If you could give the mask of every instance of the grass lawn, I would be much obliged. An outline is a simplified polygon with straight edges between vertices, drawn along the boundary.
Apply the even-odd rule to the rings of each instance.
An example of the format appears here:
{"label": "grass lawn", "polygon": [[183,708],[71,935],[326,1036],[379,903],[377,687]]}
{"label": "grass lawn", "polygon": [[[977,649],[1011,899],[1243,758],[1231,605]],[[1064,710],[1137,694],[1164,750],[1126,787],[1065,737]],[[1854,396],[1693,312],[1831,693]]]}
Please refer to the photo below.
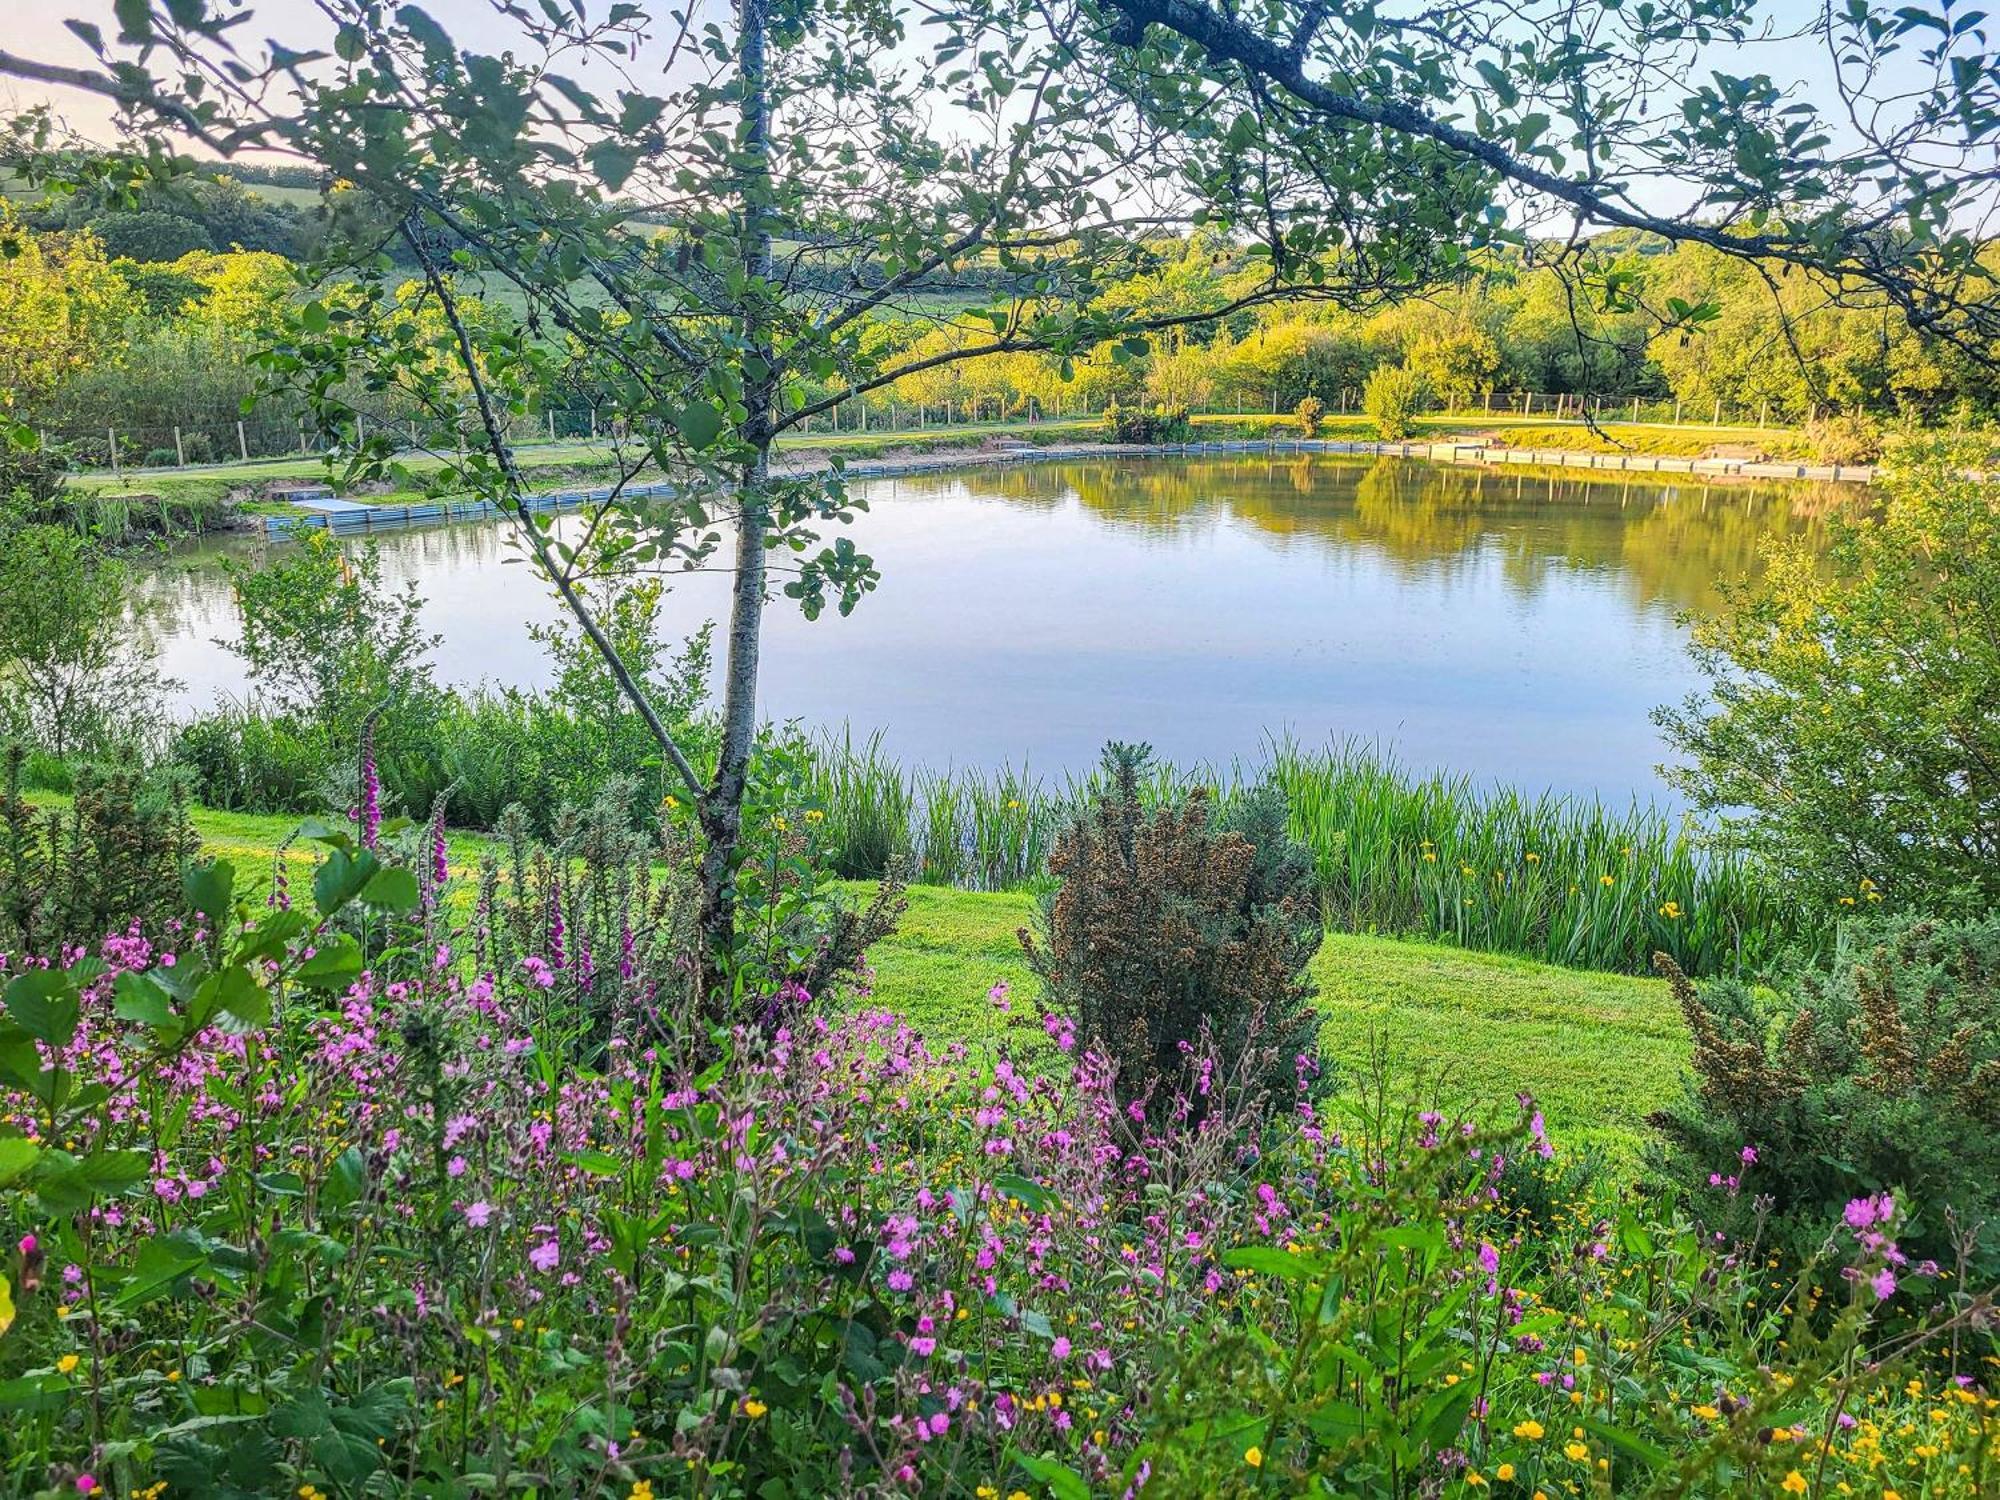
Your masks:
{"label": "grass lawn", "polygon": [[[1378,1054],[1395,1098],[1417,1093],[1428,1099],[1509,1105],[1518,1091],[1535,1094],[1559,1143],[1588,1144],[1630,1163],[1644,1139],[1644,1116],[1671,1098],[1688,1050],[1683,1026],[1663,984],[1650,979],[1573,970],[1423,942],[1330,933],[1312,969],[1327,1017],[1322,1046],[1351,1088],[1367,1086]],[[994,1040],[1002,1023],[986,998],[995,981],[1009,981],[1020,1017],[1032,1014],[1033,984],[1014,933],[1032,918],[1033,897],[917,886],[901,931],[873,951],[876,1001],[902,1015],[933,1042]],[[210,851],[232,860],[245,880],[262,878],[273,850],[297,825],[297,819],[197,811],[194,820]],[[487,843],[474,835],[456,835],[451,841],[454,864],[468,868]],[[289,851],[301,874],[313,855],[307,845]]]}

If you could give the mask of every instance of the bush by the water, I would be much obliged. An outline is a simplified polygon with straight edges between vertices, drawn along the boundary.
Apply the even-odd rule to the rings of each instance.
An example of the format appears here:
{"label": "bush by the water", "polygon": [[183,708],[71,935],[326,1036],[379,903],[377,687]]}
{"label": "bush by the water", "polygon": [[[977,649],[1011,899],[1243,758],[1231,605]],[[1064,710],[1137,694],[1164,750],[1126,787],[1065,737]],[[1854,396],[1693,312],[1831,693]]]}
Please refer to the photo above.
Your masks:
{"label": "bush by the water", "polygon": [[1037,935],[1020,933],[1030,966],[1043,986],[1043,1003],[1084,1049],[1108,1060],[1120,1099],[1153,1115],[1176,1106],[1170,1086],[1196,1051],[1213,1054],[1223,1083],[1281,1106],[1310,1095],[1318,1073],[1318,1017],[1305,971],[1324,935],[1309,853],[1289,836],[1283,794],[1267,784],[1235,798],[1216,817],[1206,790],[1197,787],[1150,808],[1140,794],[1150,752],[1144,746],[1113,745],[1104,752],[1104,786],[1057,837],[1049,868],[1059,887],[1041,902]]}
{"label": "bush by the water", "polygon": [[1833,914],[1879,902],[1907,910],[1986,909],[2000,901],[2000,488],[1979,473],[1987,458],[1981,446],[1927,438],[1897,445],[1880,478],[1881,505],[1873,513],[1830,518],[1833,546],[1824,560],[1795,543],[1774,545],[1762,580],[1726,589],[1726,612],[1695,624],[1694,650],[1712,685],[1709,694],[1657,716],[1685,762],[1666,774],[1739,843],[1822,912]]}
{"label": "bush by the water", "polygon": [[1161,405],[1152,407],[1123,405],[1114,400],[1106,408],[1103,418],[1103,430],[1108,440],[1121,443],[1152,444],[1185,442],[1193,435],[1190,415],[1186,407]]}
{"label": "bush by the water", "polygon": [[1931,1260],[1983,1284],[2000,1277],[2000,915],[1963,920],[1890,918],[1846,932],[1832,960],[1803,970],[1771,997],[1732,979],[1695,987],[1665,962],[1695,1043],[1687,1098],[1653,1119],[1665,1135],[1667,1171],[1676,1179],[1711,1183],[1714,1216],[1744,1227],[1765,1216],[1795,1261],[1808,1257],[1824,1237],[1827,1219],[1851,1200],[1887,1193],[1900,1204],[1901,1245],[1912,1261]]}
{"label": "bush by the water", "polygon": [[1362,410],[1374,421],[1380,438],[1385,441],[1401,441],[1413,434],[1416,419],[1431,407],[1433,396],[1429,382],[1423,374],[1406,366],[1383,365],[1373,370],[1362,391]]}

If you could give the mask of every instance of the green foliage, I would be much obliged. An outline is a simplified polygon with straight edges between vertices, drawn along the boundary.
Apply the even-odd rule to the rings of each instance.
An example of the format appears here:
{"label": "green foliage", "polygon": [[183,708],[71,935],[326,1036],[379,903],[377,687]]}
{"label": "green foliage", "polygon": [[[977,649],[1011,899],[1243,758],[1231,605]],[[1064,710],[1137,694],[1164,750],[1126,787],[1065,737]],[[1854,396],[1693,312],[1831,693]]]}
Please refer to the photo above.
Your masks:
{"label": "green foliage", "polygon": [[229,648],[245,661],[250,679],[282,710],[310,718],[351,739],[365,714],[385,706],[397,711],[422,707],[435,691],[425,657],[437,640],[421,629],[421,602],[413,585],[395,594],[384,584],[379,552],[371,545],[348,552],[327,533],[317,531],[264,567],[237,571],[232,587],[241,625],[240,639]]}
{"label": "green foliage", "polygon": [[1984,454],[1950,441],[1919,440],[1898,448],[1882,478],[1878,513],[1832,520],[1833,544],[1825,564],[1796,545],[1776,545],[1762,580],[1728,590],[1726,614],[1696,623],[1692,650],[1712,685],[1708,696],[1656,716],[1687,764],[1667,768],[1670,779],[1822,914],[1880,900],[1907,910],[1941,910],[1956,902],[1987,907],[2000,895],[2000,511],[1994,483],[1975,474]]}
{"label": "green foliage", "polygon": [[1107,441],[1136,444],[1167,444],[1187,441],[1192,433],[1189,411],[1184,407],[1156,406],[1150,409],[1124,406],[1114,400],[1106,408],[1101,423]]}
{"label": "green foliage", "polygon": [[1830,960],[1788,976],[1774,995],[1728,980],[1696,987],[1663,960],[1694,1040],[1693,1071],[1682,1100],[1652,1118],[1664,1137],[1661,1166],[1676,1181],[1726,1183],[1709,1194],[1717,1221],[1746,1229],[1753,1214],[1768,1215],[1774,1237],[1795,1260],[1807,1259],[1844,1203],[1887,1191],[1901,1204],[1899,1240],[1907,1257],[1956,1267],[1975,1285],[2000,1277],[2000,916],[1971,919],[1891,918],[1850,925]]}
{"label": "green foliage", "polygon": [[1813,461],[1822,464],[1847,465],[1872,464],[1882,457],[1885,433],[1880,422],[1864,412],[1845,412],[1813,418],[1805,426],[1805,443]]}
{"label": "green foliage", "polygon": [[147,718],[160,685],[142,639],[135,639],[126,619],[125,570],[93,540],[62,526],[39,522],[13,526],[0,514],[0,722],[59,755],[131,744],[145,737]]}
{"label": "green foliage", "polygon": [[1428,409],[1432,400],[1431,388],[1425,376],[1406,366],[1381,366],[1372,373],[1363,389],[1362,409],[1375,423],[1378,435],[1384,441],[1401,441],[1412,435],[1416,418]]}
{"label": "green foliage", "polygon": [[1043,985],[1042,1005],[1074,1026],[1080,1046],[1109,1060],[1121,1099],[1141,1103],[1159,1120],[1206,1110],[1203,1100],[1171,1091],[1192,1051],[1212,1048],[1223,1081],[1286,1106],[1318,1077],[1318,1021],[1305,971],[1324,936],[1309,853],[1289,836],[1284,795],[1271,784],[1251,789],[1212,818],[1208,793],[1197,788],[1150,809],[1140,795],[1150,753],[1146,746],[1111,745],[1104,754],[1104,787],[1057,837],[1049,871],[1061,884],[1040,905],[1037,937],[1021,933],[1030,966]]}
{"label": "green foliage", "polygon": [[0,748],[5,781],[0,781],[0,953],[49,952],[91,944],[106,931],[121,931],[133,922],[155,931],[187,912],[179,881],[180,866],[198,846],[177,785],[149,780],[128,769],[76,769],[67,807],[37,809],[22,796],[28,753],[16,742]]}
{"label": "green foliage", "polygon": [[20,434],[18,441],[8,441],[6,432],[0,430],[0,528],[15,523],[58,519],[71,465],[68,454],[59,446],[43,443],[29,433]]}

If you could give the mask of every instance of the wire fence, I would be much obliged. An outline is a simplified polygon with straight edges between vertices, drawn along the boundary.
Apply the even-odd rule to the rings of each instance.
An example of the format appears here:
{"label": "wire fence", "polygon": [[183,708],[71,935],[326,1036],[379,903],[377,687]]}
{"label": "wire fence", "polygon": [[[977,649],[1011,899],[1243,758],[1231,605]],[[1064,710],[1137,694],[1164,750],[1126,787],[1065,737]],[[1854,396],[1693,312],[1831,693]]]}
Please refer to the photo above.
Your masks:
{"label": "wire fence", "polygon": [[[155,425],[112,425],[90,430],[47,428],[40,433],[44,444],[61,444],[79,468],[126,473],[223,467],[322,456],[334,447],[386,434],[412,454],[424,451],[418,424],[362,414],[335,439],[295,419],[265,417],[219,422]],[[1765,402],[1742,406],[1719,399],[1696,403],[1661,396],[1489,391],[1436,404],[1429,415],[1453,419],[1537,419],[1761,429],[1793,419]],[[939,430],[1089,422],[1102,418],[1106,403],[1074,396],[1052,401],[993,393],[954,401],[922,403],[857,398],[802,420],[789,431],[800,438],[878,434],[886,437]],[[597,448],[637,436],[634,424],[602,408],[549,409],[517,417],[510,423],[509,440],[520,448]],[[1206,404],[1196,415],[1202,419],[1285,420],[1297,403],[1275,391]],[[1348,387],[1324,403],[1327,418],[1361,414],[1361,391]]]}

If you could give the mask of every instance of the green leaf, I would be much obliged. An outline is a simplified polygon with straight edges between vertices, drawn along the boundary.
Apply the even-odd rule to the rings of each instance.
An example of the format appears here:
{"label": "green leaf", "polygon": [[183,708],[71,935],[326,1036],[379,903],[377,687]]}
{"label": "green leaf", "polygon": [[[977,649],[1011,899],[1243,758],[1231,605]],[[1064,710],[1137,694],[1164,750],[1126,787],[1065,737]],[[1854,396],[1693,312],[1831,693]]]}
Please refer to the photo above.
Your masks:
{"label": "green leaf", "polygon": [[34,1165],[42,1152],[39,1145],[20,1136],[0,1136],[0,1187],[5,1187],[21,1179]]}
{"label": "green leaf", "polygon": [[168,1030],[178,1026],[169,995],[154,979],[151,974],[126,971],[118,976],[113,985],[113,1013],[121,1019],[138,1022],[160,1030]]}
{"label": "green leaf", "polygon": [[131,1276],[113,1299],[113,1305],[122,1308],[138,1307],[167,1292],[181,1278],[208,1262],[208,1252],[201,1244],[183,1232],[153,1237],[142,1244]]}
{"label": "green leaf", "polygon": [[365,1195],[368,1185],[366,1160],[359,1147],[350,1147],[334,1160],[320,1194],[320,1202],[323,1208],[336,1211],[359,1201]]}
{"label": "green leaf", "polygon": [[363,903],[376,909],[398,914],[412,911],[419,905],[420,895],[416,879],[409,870],[399,867],[388,867],[382,869],[370,879],[359,895]]}
{"label": "green leaf", "polygon": [[709,447],[723,430],[725,423],[723,415],[711,404],[697,403],[673,414],[673,423],[690,446],[698,450]]}
{"label": "green leaf", "polygon": [[1016,1455],[1015,1463],[1032,1478],[1040,1481],[1057,1500],[1090,1500],[1089,1485],[1071,1469],[1053,1460],[1027,1455]]}
{"label": "green leaf", "polygon": [[219,1009],[249,1029],[267,1025],[272,1015],[272,997],[248,969],[241,966],[233,966],[216,972],[203,986],[203,1003],[199,1009],[205,1017]]}
{"label": "green leaf", "polygon": [[1287,1281],[1307,1280],[1317,1275],[1322,1268],[1321,1257],[1309,1254],[1296,1254],[1268,1246],[1247,1246],[1229,1250],[1221,1257],[1225,1265],[1275,1277]]}
{"label": "green leaf", "polygon": [[19,975],[8,984],[4,993],[5,1005],[15,1022],[32,1037],[54,1048],[65,1048],[74,1037],[80,1018],[80,999],[75,980],[65,970],[31,970]]}
{"label": "green leaf", "polygon": [[1004,1173],[996,1176],[993,1181],[994,1189],[1007,1198],[1015,1199],[1034,1212],[1045,1212],[1055,1204],[1052,1195],[1040,1185],[1019,1174]]}
{"label": "green leaf", "polygon": [[191,863],[183,873],[183,892],[192,907],[210,920],[212,926],[228,916],[233,886],[234,870],[229,861],[214,860]]}
{"label": "green leaf", "polygon": [[34,1183],[35,1192],[45,1209],[54,1214],[74,1213],[88,1207],[96,1198],[118,1195],[144,1178],[150,1165],[150,1155],[142,1150],[111,1150],[80,1157],[65,1151],[46,1149],[38,1167]]}
{"label": "green leaf", "polygon": [[360,895],[381,868],[380,862],[373,853],[365,850],[352,854],[336,847],[315,873],[313,886],[316,905],[323,915],[332,915]]}
{"label": "green leaf", "polygon": [[135,43],[148,43],[152,39],[153,31],[148,0],[114,0],[113,10],[125,38]]}
{"label": "green leaf", "polygon": [[322,942],[312,957],[304,962],[294,973],[298,982],[310,988],[331,989],[346,987],[361,972],[362,960],[358,943],[351,935],[339,934]]}

